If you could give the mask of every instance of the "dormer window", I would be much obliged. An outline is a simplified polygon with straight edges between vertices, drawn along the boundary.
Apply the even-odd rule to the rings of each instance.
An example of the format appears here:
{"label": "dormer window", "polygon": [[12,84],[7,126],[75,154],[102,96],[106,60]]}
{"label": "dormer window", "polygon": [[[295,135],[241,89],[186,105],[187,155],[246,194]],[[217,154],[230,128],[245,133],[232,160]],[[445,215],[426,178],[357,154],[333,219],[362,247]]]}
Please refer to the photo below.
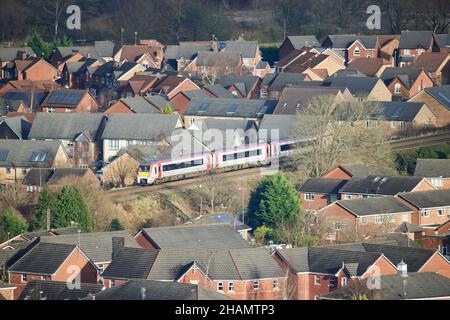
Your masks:
{"label": "dormer window", "polygon": [[355,57],[356,56],[360,56],[361,52],[359,48],[357,48],[359,47],[355,48],[353,53]]}

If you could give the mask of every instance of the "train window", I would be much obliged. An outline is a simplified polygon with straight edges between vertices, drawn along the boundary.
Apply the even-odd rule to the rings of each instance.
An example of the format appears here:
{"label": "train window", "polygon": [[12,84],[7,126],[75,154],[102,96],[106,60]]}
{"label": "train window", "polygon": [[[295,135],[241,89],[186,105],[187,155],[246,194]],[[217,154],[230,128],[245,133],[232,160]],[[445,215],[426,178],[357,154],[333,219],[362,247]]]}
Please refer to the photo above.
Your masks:
{"label": "train window", "polygon": [[140,170],[143,172],[149,172],[150,170],[150,166],[140,166]]}
{"label": "train window", "polygon": [[203,159],[200,159],[196,160],[174,164],[164,165],[163,167],[163,171],[167,172],[170,171],[179,170],[194,167],[203,165]]}
{"label": "train window", "polygon": [[286,145],[282,145],[280,149],[281,149],[281,152],[290,151],[292,148],[292,146],[288,144]]}

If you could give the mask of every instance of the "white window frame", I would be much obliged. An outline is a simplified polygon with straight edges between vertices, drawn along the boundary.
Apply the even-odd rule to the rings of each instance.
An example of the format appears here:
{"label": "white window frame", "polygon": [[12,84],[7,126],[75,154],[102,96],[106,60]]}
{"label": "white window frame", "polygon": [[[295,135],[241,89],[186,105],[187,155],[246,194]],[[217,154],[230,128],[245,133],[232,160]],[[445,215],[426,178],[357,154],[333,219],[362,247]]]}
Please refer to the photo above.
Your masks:
{"label": "white window frame", "polygon": [[443,255],[445,256],[449,256],[450,254],[449,249],[447,244],[443,244],[441,247],[441,250],[440,250]]}
{"label": "white window frame", "polygon": [[397,83],[396,83],[394,87],[394,94],[401,94],[401,84]]}
{"label": "white window frame", "polygon": [[275,279],[273,282],[273,288],[275,289],[279,289],[279,283],[278,279]]}
{"label": "white window frame", "polygon": [[344,194],[344,200],[352,200],[352,195],[350,194]]}
{"label": "white window frame", "polygon": [[445,208],[439,208],[435,211],[437,211],[437,215],[438,217],[442,217],[445,216]]}
{"label": "white window frame", "polygon": [[422,212],[422,216],[428,218],[431,216],[431,210],[429,209],[423,209]]}
{"label": "white window frame", "polygon": [[108,143],[109,150],[113,150],[115,151],[120,149],[120,144],[119,140],[109,140]]}
{"label": "white window frame", "polygon": [[320,276],[316,275],[314,277],[314,285],[316,286],[320,286],[321,284],[321,280]]}
{"label": "white window frame", "polygon": [[375,223],[378,224],[382,224],[383,222],[383,216],[381,215],[376,215],[375,218]]}
{"label": "white window frame", "polygon": [[430,180],[432,181],[431,182],[434,187],[443,187],[444,183],[443,184],[443,179],[438,178],[434,178]]}
{"label": "white window frame", "polygon": [[409,49],[404,49],[404,55],[406,56],[410,56],[411,54],[411,50]]}
{"label": "white window frame", "polygon": [[217,291],[222,292],[224,291],[224,285],[222,281],[219,281],[217,284]]}
{"label": "white window frame", "polygon": [[356,47],[353,52],[353,55],[359,57],[360,57],[361,53],[361,51],[359,47]]}
{"label": "white window frame", "polygon": [[254,280],[253,283],[253,290],[259,290],[260,288],[260,282],[258,280]]}
{"label": "white window frame", "polygon": [[336,277],[330,276],[329,279],[329,287],[335,287],[336,285]]}
{"label": "white window frame", "polygon": [[234,282],[229,282],[228,285],[228,291],[232,292],[236,291],[235,290]]}
{"label": "white window frame", "polygon": [[314,201],[314,193],[305,193],[304,198],[304,200],[309,202]]}
{"label": "white window frame", "polygon": [[402,222],[409,222],[409,214],[403,214],[402,217]]}
{"label": "white window frame", "polygon": [[27,282],[27,275],[25,274],[21,274],[21,283],[22,283],[26,284]]}
{"label": "white window frame", "polygon": [[363,225],[367,225],[368,224],[368,220],[367,216],[363,216],[362,218],[361,216],[361,224]]}
{"label": "white window frame", "polygon": [[346,277],[342,277],[341,280],[341,286],[344,287],[348,286],[348,278]]}

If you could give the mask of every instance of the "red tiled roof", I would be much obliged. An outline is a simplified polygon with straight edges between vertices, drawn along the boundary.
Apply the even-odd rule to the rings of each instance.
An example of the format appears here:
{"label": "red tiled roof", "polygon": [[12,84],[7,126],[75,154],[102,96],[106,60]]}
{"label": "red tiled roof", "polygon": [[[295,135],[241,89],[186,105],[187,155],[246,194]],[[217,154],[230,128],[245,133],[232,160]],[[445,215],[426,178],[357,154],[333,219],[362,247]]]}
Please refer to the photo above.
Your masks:
{"label": "red tiled roof", "polygon": [[383,59],[379,58],[378,59],[374,58],[358,58],[350,63],[346,69],[359,71],[362,73],[368,76],[375,76],[380,69],[383,65]]}
{"label": "red tiled roof", "polygon": [[443,63],[447,58],[450,55],[444,52],[427,52],[419,56],[414,65],[414,67],[419,68],[423,68],[425,71],[430,72],[436,72],[438,69]]}

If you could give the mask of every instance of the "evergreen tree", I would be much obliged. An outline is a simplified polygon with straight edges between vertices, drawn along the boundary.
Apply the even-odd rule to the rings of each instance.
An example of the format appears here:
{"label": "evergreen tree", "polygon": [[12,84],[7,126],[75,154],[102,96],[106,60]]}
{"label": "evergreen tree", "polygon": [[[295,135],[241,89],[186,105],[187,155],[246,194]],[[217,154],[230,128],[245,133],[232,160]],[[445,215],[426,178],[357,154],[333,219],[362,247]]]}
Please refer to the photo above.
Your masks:
{"label": "evergreen tree", "polygon": [[290,182],[284,174],[280,173],[269,177],[262,181],[256,189],[252,192],[249,204],[248,212],[251,226],[256,227],[263,225],[272,228],[276,228],[282,224],[292,221],[297,217],[300,211],[300,207],[301,203],[294,185]]}
{"label": "evergreen tree", "polygon": [[170,104],[166,104],[165,109],[161,109],[160,112],[161,114],[168,115],[172,115],[174,113],[173,109]]}
{"label": "evergreen tree", "polygon": [[47,228],[47,218],[48,212],[50,209],[50,226],[54,225],[53,224],[54,215],[56,210],[56,197],[45,188],[40,194],[37,203],[36,207],[35,220],[33,226],[33,230],[43,230]]}
{"label": "evergreen tree", "polygon": [[26,222],[25,218],[12,208],[5,209],[3,213],[0,217],[0,230],[7,234],[9,233],[9,238],[14,237],[25,232],[27,230],[28,226],[27,222]]}
{"label": "evergreen tree", "polygon": [[49,58],[51,54],[53,49],[52,46],[47,43],[39,34],[34,34],[31,38],[28,43],[28,44],[33,50],[38,58],[48,59]]}
{"label": "evergreen tree", "polygon": [[69,186],[65,186],[61,191],[57,198],[56,211],[54,217],[54,228],[62,228],[74,226],[77,226],[87,232],[91,231],[92,227],[92,218],[87,205],[86,201],[77,188]]}
{"label": "evergreen tree", "polygon": [[120,222],[120,220],[116,218],[112,220],[110,225],[110,229],[108,230],[113,231],[119,231],[124,230],[124,228]]}

